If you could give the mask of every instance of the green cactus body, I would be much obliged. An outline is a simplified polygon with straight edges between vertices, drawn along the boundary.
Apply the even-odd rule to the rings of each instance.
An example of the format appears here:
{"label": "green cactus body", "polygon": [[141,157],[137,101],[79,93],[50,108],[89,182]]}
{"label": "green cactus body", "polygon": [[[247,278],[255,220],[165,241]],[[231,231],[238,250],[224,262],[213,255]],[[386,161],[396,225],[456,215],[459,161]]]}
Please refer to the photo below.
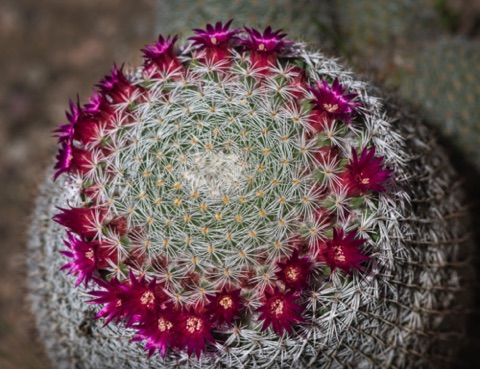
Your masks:
{"label": "green cactus body", "polygon": [[[428,130],[415,117],[404,114],[390,101],[384,106],[373,89],[323,55],[306,51],[302,45],[282,41],[283,36],[268,29],[257,38],[255,31],[246,28],[252,39],[240,40],[245,49],[222,45],[226,30],[194,41],[209,43],[205,48],[189,44],[173,55],[173,39],[164,39],[143,51],[151,58],[127,78],[117,68],[100,83],[101,93],[82,109],[72,103],[71,123],[57,130],[61,145],[55,177],[66,171],[57,184],[47,181],[40,196],[31,232],[29,267],[31,297],[41,336],[53,361],[61,368],[176,368],[228,368],[435,367],[452,359],[456,347],[447,339],[462,329],[460,324],[450,329],[459,283],[458,252],[466,241],[461,195],[453,170]],[[67,239],[60,226],[49,221],[53,217],[67,229]],[[84,302],[95,295],[98,308]],[[103,103],[102,118],[91,122]],[[90,215],[78,221],[78,213]]]}
{"label": "green cactus body", "polygon": [[220,2],[213,0],[182,0],[173,2],[163,1],[156,1],[156,18],[158,22],[158,31],[164,34],[179,34],[180,38],[190,36],[192,28],[201,28],[207,23],[216,19],[225,21],[229,19],[234,19],[234,26],[248,25],[263,28],[270,24],[275,24],[277,28],[282,28],[288,31],[290,35],[298,40],[307,40],[311,42],[317,42],[319,33],[316,20],[320,18],[326,6],[323,2],[308,0],[295,1],[291,0],[236,0],[225,2]]}
{"label": "green cactus body", "polygon": [[397,90],[402,98],[423,111],[430,124],[435,125],[443,136],[468,163],[480,168],[477,154],[479,132],[478,121],[480,117],[479,103],[480,91],[476,83],[480,78],[479,63],[480,59],[479,40],[451,35],[453,29],[460,26],[455,9],[445,1],[401,1],[385,3],[370,1],[359,1],[341,0],[334,5],[334,12],[340,18],[337,35],[343,45],[338,50],[355,63],[374,73],[376,77],[386,85]]}
{"label": "green cactus body", "polygon": [[339,0],[334,5],[339,21],[338,26],[342,36],[343,49],[349,56],[354,57],[360,61],[364,58],[369,58],[376,65],[375,59],[385,52],[389,55],[408,44],[412,38],[426,40],[432,38],[443,26],[440,16],[434,10],[434,1],[430,0],[414,1],[409,0],[401,1],[384,1],[362,0],[358,1],[346,0]]}
{"label": "green cactus body", "polygon": [[477,43],[462,39],[447,39],[439,40],[412,54],[406,62],[398,67],[390,76],[391,84],[398,86],[399,91],[403,98],[421,107],[426,113],[426,117],[439,128],[442,133],[452,140],[456,147],[464,153],[468,159],[480,168],[479,156],[480,128],[480,108],[478,101],[480,94],[480,89],[476,81],[480,80],[480,47]]}

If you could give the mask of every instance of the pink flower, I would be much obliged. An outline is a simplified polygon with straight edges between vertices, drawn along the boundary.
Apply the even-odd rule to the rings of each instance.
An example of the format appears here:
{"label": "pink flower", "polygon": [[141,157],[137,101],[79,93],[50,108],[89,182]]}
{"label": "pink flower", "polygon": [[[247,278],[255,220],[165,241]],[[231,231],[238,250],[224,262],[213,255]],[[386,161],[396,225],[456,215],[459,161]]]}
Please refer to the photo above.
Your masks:
{"label": "pink flower", "polygon": [[[57,161],[55,165],[56,172],[53,177],[55,181],[62,173],[75,171],[82,174],[88,172],[93,169],[92,165],[94,161],[92,152],[79,147],[74,146],[74,140],[83,144],[100,143],[104,137],[107,124],[102,118],[104,118],[99,114],[97,118],[85,109],[81,109],[78,102],[75,104],[70,100],[70,112],[66,112],[69,123],[61,125],[55,132],[61,146],[56,157]],[[95,93],[95,98],[100,97]],[[93,109],[91,104],[89,109]]]}
{"label": "pink flower", "polygon": [[393,170],[389,169],[383,169],[383,157],[375,157],[375,148],[374,146],[369,149],[364,147],[359,158],[355,148],[352,148],[352,157],[346,166],[346,171],[344,177],[344,185],[348,187],[348,196],[356,196],[364,194],[370,190],[380,192],[386,189],[383,184],[389,177]]}
{"label": "pink flower", "polygon": [[273,329],[277,334],[282,335],[284,331],[291,332],[292,330],[292,324],[300,322],[304,320],[300,314],[303,310],[303,308],[294,302],[297,297],[295,296],[293,291],[282,292],[277,286],[273,292],[265,291],[265,302],[257,311],[261,313],[259,317],[260,320],[264,320],[262,331],[266,330],[271,325]]}
{"label": "pink flower", "polygon": [[99,207],[91,208],[69,208],[71,209],[57,208],[63,212],[58,214],[53,217],[54,221],[67,228],[72,232],[80,236],[88,238],[95,238],[102,230],[104,220],[105,222],[106,213],[105,209]]}
{"label": "pink flower", "polygon": [[125,292],[123,285],[117,278],[113,277],[108,282],[101,279],[94,279],[95,281],[104,290],[95,290],[88,293],[97,298],[87,301],[92,304],[99,304],[106,305],[97,313],[96,318],[106,318],[104,326],[106,325],[114,319],[118,322],[118,321],[126,316],[125,302],[127,302],[128,296]]}
{"label": "pink flower", "polygon": [[68,239],[64,241],[65,245],[72,251],[61,251],[62,254],[72,259],[71,261],[63,266],[61,270],[69,269],[69,274],[79,274],[78,278],[76,282],[77,287],[83,280],[85,283],[86,288],[89,282],[96,270],[103,269],[109,265],[109,262],[118,263],[118,256],[115,248],[109,247],[109,245],[103,244],[98,241],[88,241],[84,239],[79,239],[69,232],[67,232]]}
{"label": "pink flower", "polygon": [[286,32],[281,34],[282,30],[272,31],[272,29],[269,25],[264,31],[262,35],[258,30],[244,27],[250,38],[248,39],[241,39],[241,43],[245,48],[251,52],[250,56],[252,64],[260,68],[264,68],[275,63],[277,54],[282,51],[285,47],[291,43],[290,41],[282,40],[287,36]]}
{"label": "pink flower", "polygon": [[277,263],[280,270],[276,272],[277,279],[284,283],[286,288],[290,288],[293,290],[301,290],[306,286],[308,282],[308,278],[311,270],[312,264],[309,260],[308,256],[300,258],[298,256],[298,252],[299,251],[295,250],[292,255],[289,259],[282,263]]}
{"label": "pink flower", "polygon": [[139,341],[146,340],[145,346],[145,350],[148,350],[149,358],[157,349],[163,358],[165,357],[168,349],[174,346],[176,337],[175,330],[178,325],[178,315],[173,311],[173,307],[169,305],[165,305],[165,308],[155,314],[150,315],[144,319],[137,325],[135,327],[138,331],[132,341]]}
{"label": "pink flower", "polygon": [[200,357],[200,353],[204,350],[207,342],[214,342],[214,339],[211,333],[211,324],[204,314],[200,314],[192,310],[188,310],[183,312],[180,316],[176,331],[177,334],[177,338],[176,342],[180,349],[187,348],[188,355],[191,355],[194,351],[198,359]]}
{"label": "pink flower", "polygon": [[214,295],[208,295],[209,303],[205,307],[209,315],[213,315],[213,320],[218,322],[218,324],[222,324],[224,322],[229,326],[234,318],[235,317],[240,317],[240,311],[243,307],[240,295],[241,289],[229,291],[225,286],[222,290]]}
{"label": "pink flower", "polygon": [[88,114],[95,118],[103,121],[109,123],[112,118],[115,114],[115,110],[112,105],[108,101],[106,97],[101,95],[96,91],[93,91],[93,95],[89,99],[89,103],[84,105],[83,111]]}
{"label": "pink flower", "polygon": [[69,269],[68,274],[79,274],[75,284],[76,287],[83,281],[86,288],[96,269],[96,257],[95,252],[98,247],[98,242],[93,241],[91,242],[79,239],[69,232],[67,232],[68,239],[64,241],[65,245],[72,251],[61,251],[62,254],[72,259],[72,260],[60,268],[63,270]]}
{"label": "pink flower", "polygon": [[145,276],[141,276],[138,280],[134,275],[130,269],[130,281],[121,287],[126,297],[123,303],[125,314],[128,318],[127,326],[133,324],[131,323],[140,321],[145,317],[149,315],[154,314],[158,311],[165,300],[165,296],[160,287],[156,285],[156,280],[154,279],[148,283],[145,279]]}
{"label": "pink flower", "polygon": [[233,36],[241,30],[237,29],[229,30],[232,20],[230,20],[223,26],[221,22],[217,22],[214,26],[207,23],[206,30],[198,29],[194,29],[196,36],[190,37],[189,39],[194,41],[193,45],[199,45],[199,50],[206,50],[206,59],[215,63],[226,60],[230,52],[229,49],[231,42],[237,38]]}
{"label": "pink flower", "polygon": [[62,173],[69,172],[73,155],[73,147],[74,125],[78,121],[80,114],[79,103],[75,104],[71,99],[69,102],[70,112],[66,111],[66,116],[69,122],[69,123],[61,125],[59,128],[53,131],[58,139],[58,141],[61,146],[56,156],[56,163],[54,167],[57,171],[54,174],[53,179],[56,180]]}
{"label": "pink flower", "polygon": [[145,49],[141,49],[144,53],[146,74],[157,78],[159,75],[157,71],[164,72],[177,69],[181,67],[181,63],[177,58],[174,49],[174,45],[178,38],[177,36],[172,37],[168,36],[166,39],[160,34],[157,41],[152,45],[146,45]]}
{"label": "pink flower", "polygon": [[359,247],[367,240],[363,239],[356,239],[357,234],[357,230],[349,232],[345,237],[343,228],[338,230],[334,228],[333,231],[333,239],[327,239],[320,250],[319,259],[323,261],[330,267],[332,272],[338,267],[350,275],[353,269],[362,269],[361,263],[369,259],[369,257],[363,254]]}
{"label": "pink flower", "polygon": [[119,69],[114,63],[112,73],[104,77],[97,86],[103,96],[108,96],[112,99],[114,103],[123,103],[131,100],[135,93],[139,88],[131,84],[131,83],[125,76],[123,72],[123,64]]}
{"label": "pink flower", "polygon": [[56,156],[56,163],[54,167],[56,171],[53,176],[53,180],[55,180],[62,174],[70,171],[71,162],[73,157],[73,150],[72,143],[71,139],[65,141],[61,143],[61,146]]}
{"label": "pink flower", "polygon": [[345,94],[344,88],[340,84],[336,77],[331,87],[328,84],[325,80],[320,81],[316,81],[317,88],[310,86],[306,87],[314,94],[315,98],[310,102],[314,104],[313,111],[312,121],[311,123],[314,128],[319,131],[324,129],[326,124],[330,121],[340,119],[349,122],[356,109],[360,104],[352,101],[358,94]]}
{"label": "pink flower", "polygon": [[71,112],[66,112],[67,119],[70,120],[68,124],[61,125],[55,132],[59,143],[63,143],[68,141],[77,140],[83,143],[93,142],[96,137],[92,133],[99,124],[100,122],[93,118],[93,116],[80,108],[79,103],[75,104],[70,100],[70,108]]}
{"label": "pink flower", "polygon": [[71,99],[69,102],[70,112],[66,111],[66,116],[69,122],[69,123],[61,125],[59,128],[53,131],[56,133],[55,137],[58,137],[58,142],[62,144],[63,143],[69,141],[71,142],[73,135],[73,130],[74,124],[78,121],[80,113],[80,109],[77,102],[76,105]]}

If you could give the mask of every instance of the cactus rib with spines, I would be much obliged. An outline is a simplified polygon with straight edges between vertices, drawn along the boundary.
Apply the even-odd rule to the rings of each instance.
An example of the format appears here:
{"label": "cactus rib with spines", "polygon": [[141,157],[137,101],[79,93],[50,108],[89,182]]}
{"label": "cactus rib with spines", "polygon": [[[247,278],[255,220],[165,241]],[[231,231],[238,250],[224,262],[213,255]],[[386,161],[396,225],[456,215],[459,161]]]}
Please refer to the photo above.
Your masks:
{"label": "cactus rib with spines", "polygon": [[[415,116],[405,114],[387,101],[384,109],[376,91],[323,55],[306,51],[302,45],[286,42],[288,53],[260,54],[266,47],[260,43],[248,54],[233,49],[231,56],[212,65],[204,55],[224,55],[222,49],[210,54],[189,45],[178,57],[182,64],[161,64],[160,73],[149,62],[122,82],[122,94],[108,90],[115,117],[112,124],[95,133],[75,136],[85,146],[71,146],[69,126],[59,129],[60,141],[78,157],[65,165],[61,152],[56,169],[71,171],[69,177],[44,185],[31,233],[30,279],[32,300],[40,331],[53,360],[61,367],[177,367],[320,367],[432,367],[453,357],[436,340],[454,305],[455,291],[459,286],[457,264],[459,246],[466,242],[461,194],[445,155]],[[101,328],[80,290],[92,294],[90,277],[121,281],[127,291],[144,278],[161,286],[162,300],[199,325],[202,310],[223,287],[240,288],[244,306],[232,326],[212,322],[212,339],[191,350],[169,342],[166,354],[148,359],[140,342],[129,342],[143,330],[148,310],[116,316],[125,322]],[[314,266],[307,285],[294,296],[288,284],[272,277],[292,256],[297,236],[303,240],[298,252]],[[54,216],[76,235],[69,243],[84,241],[93,248],[83,255],[82,263],[93,259],[93,250],[103,250],[93,270],[77,265],[79,250],[62,252],[71,259],[61,258],[58,252],[65,240],[60,228],[47,220]],[[364,244],[351,255],[363,255],[354,268],[341,267],[348,250],[339,248],[333,267],[326,269],[325,248],[336,247],[335,238],[358,233],[355,243]],[[266,308],[270,296],[281,293],[287,298],[275,301],[279,313],[292,305],[290,318],[270,327],[262,317],[276,314]],[[377,177],[351,177],[356,158],[375,168],[383,163],[394,171],[395,181],[387,179],[390,171],[378,169]],[[92,209],[94,216],[79,232],[70,221],[69,209]],[[349,114],[336,116],[339,106],[321,98],[346,89],[338,104]],[[145,304],[161,297],[144,285]],[[311,120],[320,117],[321,132],[312,130]],[[57,271],[67,265],[76,278]],[[256,64],[250,65],[247,58],[258,52]],[[380,157],[365,159],[375,152],[365,149],[373,146]],[[298,68],[304,71],[305,82],[298,81]],[[251,272],[254,287],[243,281]],[[108,76],[100,89],[110,89]],[[263,37],[281,37],[266,30]],[[83,283],[73,292],[74,279]],[[382,190],[371,191],[374,180]],[[119,252],[113,257],[109,250],[114,246]]]}

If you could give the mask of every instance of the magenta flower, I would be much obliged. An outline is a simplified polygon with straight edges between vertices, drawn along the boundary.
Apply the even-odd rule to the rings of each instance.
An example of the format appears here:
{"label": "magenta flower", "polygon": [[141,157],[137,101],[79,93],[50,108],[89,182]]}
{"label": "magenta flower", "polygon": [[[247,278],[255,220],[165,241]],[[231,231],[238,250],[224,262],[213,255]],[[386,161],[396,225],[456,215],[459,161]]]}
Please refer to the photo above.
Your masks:
{"label": "magenta flower", "polygon": [[62,266],[61,270],[68,270],[68,274],[77,274],[78,276],[75,285],[76,287],[83,281],[86,288],[96,270],[96,260],[95,251],[98,246],[98,242],[93,241],[91,242],[79,239],[69,232],[67,232],[67,240],[64,241],[65,245],[72,251],[61,251],[62,254],[72,259],[72,260],[63,266]]}
{"label": "magenta flower", "polygon": [[359,247],[367,240],[363,239],[356,239],[357,234],[357,230],[352,231],[345,235],[343,229],[333,229],[333,238],[325,241],[322,248],[320,250],[319,258],[323,261],[330,267],[332,272],[338,267],[350,275],[353,269],[362,269],[361,263],[369,259],[369,257],[363,254]]}
{"label": "magenta flower", "polygon": [[281,34],[282,30],[278,30],[273,32],[271,27],[269,25],[264,31],[262,35],[258,30],[245,27],[245,29],[249,35],[251,39],[242,39],[242,43],[245,47],[247,49],[251,51],[268,53],[273,52],[280,52],[290,41],[281,40],[287,36],[286,32]]}
{"label": "magenta flower", "polygon": [[315,98],[310,102],[314,105],[313,109],[315,113],[313,117],[312,127],[318,130],[322,130],[328,121],[340,119],[350,123],[351,119],[351,116],[355,113],[356,109],[361,104],[351,101],[358,95],[354,93],[346,94],[342,86],[336,77],[331,87],[328,84],[325,80],[316,81],[317,88],[310,86],[306,87],[314,94]]}
{"label": "magenta flower", "polygon": [[233,20],[229,20],[223,27],[222,22],[217,22],[214,26],[207,23],[206,30],[198,29],[194,29],[196,36],[190,37],[189,40],[193,40],[193,46],[198,45],[200,50],[206,50],[206,58],[214,63],[225,60],[229,54],[229,48],[232,41],[237,38],[233,36],[241,30],[238,29],[228,30]]}
{"label": "magenta flower", "polygon": [[266,67],[275,62],[277,54],[292,42],[283,39],[287,36],[286,32],[281,34],[282,30],[272,31],[272,29],[269,25],[264,31],[262,35],[258,30],[245,27],[245,29],[249,36],[249,39],[241,39],[241,43],[245,49],[251,51],[251,61],[253,65],[257,65],[257,67],[262,68]]}
{"label": "magenta flower", "polygon": [[105,222],[106,213],[106,209],[99,207],[93,208],[69,208],[71,209],[57,208],[63,212],[54,216],[53,220],[65,227],[75,234],[88,238],[95,238],[102,230],[104,220]]}
{"label": "magenta flower", "polygon": [[95,290],[88,293],[97,298],[87,301],[92,304],[99,304],[106,305],[97,313],[96,318],[106,318],[104,326],[114,320],[118,321],[126,316],[125,302],[127,302],[128,297],[124,290],[123,285],[116,277],[112,277],[108,282],[101,279],[94,279],[97,284],[105,290]]}
{"label": "magenta flower", "polygon": [[105,96],[100,95],[97,91],[93,91],[93,96],[89,98],[89,103],[85,104],[83,110],[85,113],[91,115],[97,119],[101,119],[102,121],[109,122],[114,114],[115,116],[115,111],[111,104],[108,101]]}
{"label": "magenta flower", "polygon": [[290,288],[293,290],[301,290],[307,286],[308,280],[309,275],[311,270],[312,264],[309,260],[309,257],[307,256],[300,258],[298,256],[298,252],[299,251],[295,250],[291,257],[283,263],[279,262],[277,264],[280,269],[276,273],[277,278],[284,284],[286,288]]}
{"label": "magenta flower", "polygon": [[53,176],[53,180],[55,180],[62,174],[70,171],[71,162],[73,157],[73,151],[72,144],[71,140],[66,140],[60,144],[61,146],[56,156],[56,163],[54,167],[56,171]]}
{"label": "magenta flower", "polygon": [[277,286],[273,292],[265,291],[265,302],[257,311],[261,313],[259,319],[264,321],[262,331],[266,330],[271,325],[273,329],[278,335],[282,335],[285,330],[290,333],[292,332],[292,325],[303,321],[301,314],[304,308],[294,302],[298,298],[294,295],[294,291],[290,291],[282,292]]}
{"label": "magenta flower", "polygon": [[[58,129],[54,130],[55,137],[58,137],[58,141],[62,146],[62,151],[57,158],[57,165],[60,172],[55,174],[54,179],[60,174],[71,170],[71,156],[76,157],[71,153],[74,149],[73,141],[77,141],[83,144],[98,142],[103,138],[103,129],[108,125],[99,113],[97,118],[86,109],[82,109],[79,103],[74,103],[70,99],[70,112],[66,111],[66,115],[69,123],[61,125]],[[101,102],[105,98],[101,98],[95,91],[93,99],[90,99],[91,104],[85,105],[90,109],[94,109],[94,104],[106,106],[105,102]],[[79,165],[78,161],[74,162],[74,166],[81,168],[84,166]],[[87,154],[85,156],[91,156]]]}
{"label": "magenta flower", "polygon": [[79,239],[69,232],[67,232],[68,239],[64,241],[65,245],[72,251],[61,251],[62,254],[72,259],[71,261],[63,266],[61,270],[69,269],[69,274],[79,274],[78,278],[76,282],[76,287],[84,280],[86,288],[89,281],[96,270],[100,270],[106,268],[111,263],[118,263],[118,256],[115,248],[109,247],[109,245],[103,244],[98,241],[88,241],[84,239]]}
{"label": "magenta flower", "polygon": [[113,101],[115,103],[123,103],[131,100],[133,95],[139,88],[133,85],[126,77],[123,72],[123,65],[119,68],[114,64],[110,75],[105,76],[100,82],[97,86],[100,90],[101,94],[105,96],[109,96]]}
{"label": "magenta flower", "polygon": [[66,111],[66,116],[69,122],[69,123],[61,125],[59,128],[53,131],[55,133],[55,137],[58,137],[58,142],[62,144],[63,143],[72,140],[73,134],[73,128],[74,124],[78,121],[80,113],[80,109],[77,102],[76,105],[71,99],[69,102],[70,112]]}
{"label": "magenta flower", "polygon": [[177,338],[176,342],[180,349],[187,348],[188,355],[191,355],[194,351],[198,359],[201,353],[205,348],[207,342],[213,342],[215,341],[211,333],[211,323],[204,314],[200,314],[192,310],[189,310],[182,313],[179,318],[179,322],[176,328]]}
{"label": "magenta flower", "polygon": [[58,138],[58,142],[61,146],[56,156],[56,163],[54,167],[57,170],[54,174],[53,179],[56,180],[61,173],[70,172],[71,161],[73,157],[73,147],[74,125],[78,120],[80,115],[80,107],[71,100],[69,102],[70,112],[66,110],[66,116],[69,122],[60,126],[59,128],[53,131],[55,134],[54,136]]}
{"label": "magenta flower", "polygon": [[393,170],[389,169],[383,169],[383,157],[375,157],[375,148],[374,146],[369,149],[364,147],[359,158],[357,151],[352,147],[352,157],[346,166],[346,171],[344,177],[344,183],[348,188],[348,192],[349,196],[356,196],[364,194],[370,190],[380,192],[385,190],[384,182],[388,180]]}
{"label": "magenta flower", "polygon": [[161,289],[156,284],[156,280],[154,279],[150,282],[148,284],[143,274],[138,280],[130,269],[130,280],[128,284],[121,285],[126,297],[123,305],[125,314],[128,318],[128,322],[127,326],[133,324],[131,323],[141,321],[144,317],[154,313],[160,309],[160,305],[165,301],[160,296]]}
{"label": "magenta flower", "polygon": [[224,286],[223,290],[213,295],[208,295],[209,303],[205,307],[208,313],[212,315],[214,320],[221,324],[224,322],[229,326],[234,318],[235,317],[240,317],[240,311],[243,307],[240,295],[241,289],[238,289],[230,291]]}
{"label": "magenta flower", "polygon": [[175,330],[178,325],[178,319],[177,314],[174,314],[173,307],[166,304],[164,309],[143,319],[141,323],[135,326],[138,331],[132,341],[139,341],[146,340],[145,345],[145,350],[148,350],[148,356],[151,357],[157,349],[163,358],[165,357],[168,349],[174,346],[176,337]]}
{"label": "magenta flower", "polygon": [[110,107],[110,104],[106,101],[105,97],[101,95],[95,90],[93,90],[93,94],[89,99],[89,103],[85,104],[84,107],[84,111],[89,114],[96,115],[102,110],[101,107],[106,105]]}
{"label": "magenta flower", "polygon": [[174,45],[178,38],[178,36],[170,37],[169,35],[166,39],[160,34],[157,41],[152,45],[148,45],[141,51],[144,53],[145,63],[145,74],[150,75],[154,77],[158,77],[158,72],[163,72],[176,69],[181,68],[181,63],[177,58],[174,49]]}

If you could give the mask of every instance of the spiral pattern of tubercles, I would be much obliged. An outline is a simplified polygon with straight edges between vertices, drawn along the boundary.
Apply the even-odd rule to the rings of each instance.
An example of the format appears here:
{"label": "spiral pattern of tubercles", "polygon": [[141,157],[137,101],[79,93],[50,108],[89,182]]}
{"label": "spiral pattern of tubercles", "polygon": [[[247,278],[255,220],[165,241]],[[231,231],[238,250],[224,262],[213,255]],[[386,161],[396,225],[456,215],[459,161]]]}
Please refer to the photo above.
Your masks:
{"label": "spiral pattern of tubercles", "polygon": [[57,130],[60,146],[55,177],[67,172],[73,192],[69,208],[62,208],[55,220],[67,228],[66,255],[70,261],[63,267],[91,289],[92,303],[103,305],[97,316],[123,324],[136,330],[135,340],[145,340],[145,349],[173,358],[183,351],[200,357],[203,350],[244,350],[255,339],[270,343],[289,339],[300,350],[306,338],[304,329],[330,312],[312,302],[312,296],[332,288],[334,279],[348,285],[373,273],[372,264],[383,264],[373,256],[381,228],[374,220],[380,216],[379,196],[387,196],[394,183],[383,157],[377,156],[371,135],[369,106],[355,90],[350,91],[337,79],[318,70],[306,56],[288,54],[297,47],[278,31],[233,30],[219,24],[195,31],[194,43],[180,52],[175,49],[176,38],[160,38],[156,44],[145,49],[146,63],[128,78],[120,67],[99,83],[99,90],[84,107],[71,103],[70,122]]}

